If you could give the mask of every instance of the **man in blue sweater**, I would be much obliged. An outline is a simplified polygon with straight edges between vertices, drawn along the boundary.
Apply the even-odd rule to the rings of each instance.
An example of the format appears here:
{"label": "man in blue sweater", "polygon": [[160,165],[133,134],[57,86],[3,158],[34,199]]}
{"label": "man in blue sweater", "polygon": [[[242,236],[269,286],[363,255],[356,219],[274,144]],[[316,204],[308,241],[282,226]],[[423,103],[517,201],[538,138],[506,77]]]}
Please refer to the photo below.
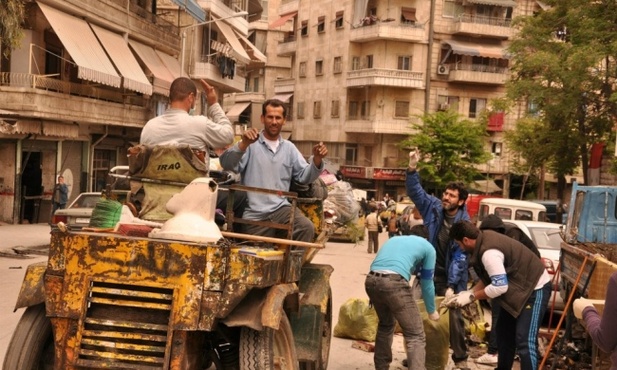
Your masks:
{"label": "man in blue sweater", "polygon": [[415,300],[409,281],[414,271],[420,271],[420,281],[425,307],[430,319],[435,321],[439,320],[439,314],[436,310],[433,277],[435,262],[435,250],[427,240],[419,235],[424,226],[419,224],[410,231],[413,235],[405,236],[399,236],[389,239],[379,250],[371,266],[365,281],[365,289],[376,311],[379,321],[375,343],[374,363],[376,370],[387,370],[392,360],[392,340],[396,321],[401,326],[406,345],[407,360],[409,369],[424,369],[426,354],[425,346],[426,340],[421,316]]}
{"label": "man in blue sweater", "polygon": [[[465,203],[469,193],[462,182],[452,182],[447,185],[441,199],[426,193],[420,182],[420,176],[416,170],[420,156],[419,151],[415,150],[410,152],[409,168],[407,169],[406,188],[407,193],[422,216],[424,224],[428,230],[429,236],[428,240],[436,250],[435,283],[435,291],[438,296],[450,297],[459,292],[467,290],[468,276],[468,263],[466,254],[449,236],[450,227],[456,222],[463,220],[470,220]],[[460,310],[452,308],[449,312],[450,334],[450,346],[453,351],[452,357],[456,368],[462,369],[467,368],[467,346],[465,342],[465,333],[464,322]]]}

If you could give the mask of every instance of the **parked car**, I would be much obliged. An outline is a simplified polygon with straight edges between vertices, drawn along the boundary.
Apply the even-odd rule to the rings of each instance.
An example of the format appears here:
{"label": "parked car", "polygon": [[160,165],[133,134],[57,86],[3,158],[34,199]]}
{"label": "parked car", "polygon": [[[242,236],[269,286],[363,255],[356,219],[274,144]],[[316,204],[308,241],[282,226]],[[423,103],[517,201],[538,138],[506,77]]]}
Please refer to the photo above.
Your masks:
{"label": "parked car", "polygon": [[[503,220],[507,224],[514,224],[533,240],[537,247],[547,270],[552,279],[554,278],[559,264],[562,238],[561,233],[562,229],[559,224],[547,222],[519,220]],[[560,294],[560,278],[556,281],[553,279],[553,291],[549,303],[549,309],[553,304],[554,299],[554,309],[557,311],[563,311],[564,307],[564,301]]]}
{"label": "parked car", "polygon": [[477,224],[479,226],[486,215],[495,214],[503,220],[521,220],[544,221],[546,216],[546,208],[544,205],[533,202],[520,200],[501,198],[485,198],[480,201]]}
{"label": "parked car", "polygon": [[[55,225],[62,222],[71,228],[81,228],[89,226],[91,216],[96,204],[102,197],[101,192],[86,192],[78,195],[76,199],[66,208],[57,210],[52,217],[51,223]],[[114,195],[117,200],[121,202],[125,202],[129,192],[127,191],[114,191]]]}

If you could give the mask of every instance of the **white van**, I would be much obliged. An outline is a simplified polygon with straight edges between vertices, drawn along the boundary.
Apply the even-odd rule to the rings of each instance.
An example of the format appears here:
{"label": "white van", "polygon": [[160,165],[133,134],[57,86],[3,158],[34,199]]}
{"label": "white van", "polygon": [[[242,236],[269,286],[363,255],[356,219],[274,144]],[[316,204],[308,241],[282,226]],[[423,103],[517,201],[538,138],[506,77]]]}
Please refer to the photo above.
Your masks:
{"label": "white van", "polygon": [[547,209],[544,205],[534,202],[501,198],[485,198],[480,201],[478,215],[477,225],[479,226],[484,217],[490,214],[495,214],[503,220],[520,220],[545,221]]}

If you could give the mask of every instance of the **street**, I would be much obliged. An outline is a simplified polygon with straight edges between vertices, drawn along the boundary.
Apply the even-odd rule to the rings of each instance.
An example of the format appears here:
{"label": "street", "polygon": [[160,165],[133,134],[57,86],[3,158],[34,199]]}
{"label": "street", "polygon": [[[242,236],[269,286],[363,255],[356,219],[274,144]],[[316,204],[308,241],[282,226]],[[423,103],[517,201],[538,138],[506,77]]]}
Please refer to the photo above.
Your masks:
{"label": "street", "polygon": [[[47,260],[44,256],[29,254],[27,259],[21,258],[5,257],[12,254],[11,249],[16,246],[21,246],[20,249],[39,246],[47,242],[50,228],[46,223],[36,225],[0,225],[0,294],[5,297],[0,304],[0,359],[3,360],[13,331],[20,317],[23,310],[13,311],[26,268],[29,264]],[[367,254],[366,240],[358,244],[329,242],[326,249],[320,251],[314,259],[314,263],[330,264],[335,268],[330,281],[333,293],[333,328],[338,320],[338,313],[341,305],[350,298],[367,298],[364,289],[364,280],[375,254]],[[371,353],[352,348],[353,340],[333,337],[331,345],[330,357],[328,369],[333,370],[370,370],[374,369]],[[402,336],[395,335],[393,347],[394,360],[391,366],[392,370],[403,369],[401,362],[405,356]],[[471,359],[468,363],[471,369],[490,369],[490,366],[476,366]],[[387,238],[387,233],[381,233],[380,238],[382,244]],[[451,362],[447,369],[452,367]],[[514,368],[518,368],[517,362]]]}

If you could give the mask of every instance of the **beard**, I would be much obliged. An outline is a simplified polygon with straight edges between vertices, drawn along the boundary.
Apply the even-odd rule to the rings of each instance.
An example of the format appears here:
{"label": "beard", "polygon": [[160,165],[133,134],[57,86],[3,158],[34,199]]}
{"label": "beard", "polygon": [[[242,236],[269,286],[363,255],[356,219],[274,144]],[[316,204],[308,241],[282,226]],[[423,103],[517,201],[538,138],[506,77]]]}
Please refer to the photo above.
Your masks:
{"label": "beard", "polygon": [[459,208],[458,204],[454,203],[449,203],[442,201],[442,206],[444,210],[444,211],[449,212],[455,211]]}

